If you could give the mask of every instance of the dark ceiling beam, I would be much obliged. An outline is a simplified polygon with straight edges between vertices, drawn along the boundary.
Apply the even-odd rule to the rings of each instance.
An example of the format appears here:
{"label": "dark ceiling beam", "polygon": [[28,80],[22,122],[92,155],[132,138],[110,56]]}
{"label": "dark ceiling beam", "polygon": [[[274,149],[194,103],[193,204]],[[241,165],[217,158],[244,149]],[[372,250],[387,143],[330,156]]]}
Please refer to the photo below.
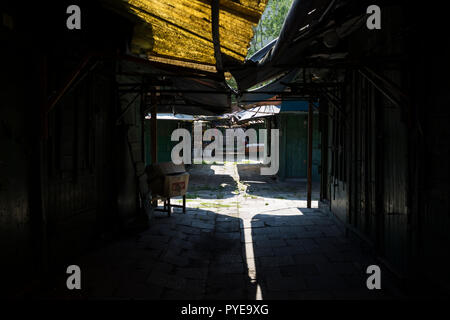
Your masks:
{"label": "dark ceiling beam", "polygon": [[211,5],[212,28],[212,35],[216,65],[217,72],[223,76],[223,66],[222,55],[220,47],[220,32],[219,27],[220,5],[220,0],[212,0]]}
{"label": "dark ceiling beam", "polygon": [[[160,75],[162,71],[168,72],[167,76],[171,76],[172,73],[176,75],[177,74],[184,73],[185,75],[189,74],[196,75],[202,75],[208,78],[215,80],[220,80],[217,74],[210,72],[191,68],[182,66],[172,65],[162,63],[129,55],[121,55],[117,58],[121,60],[129,61],[145,65],[157,69],[158,74]],[[147,73],[150,76],[154,74],[150,73],[151,72]],[[145,75],[145,73],[142,74]]]}

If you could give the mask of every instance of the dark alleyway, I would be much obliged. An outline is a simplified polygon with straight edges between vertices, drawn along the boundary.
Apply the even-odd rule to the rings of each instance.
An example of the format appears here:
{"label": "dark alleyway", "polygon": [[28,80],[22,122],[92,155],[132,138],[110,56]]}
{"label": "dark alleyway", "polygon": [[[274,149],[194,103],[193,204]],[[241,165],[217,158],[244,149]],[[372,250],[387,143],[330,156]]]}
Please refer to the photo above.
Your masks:
{"label": "dark alleyway", "polygon": [[[426,7],[405,1],[315,0],[213,0],[114,0],[38,1],[25,8],[21,2],[6,0],[0,7],[1,70],[0,75],[0,272],[3,276],[0,297],[8,299],[110,299],[333,299],[450,298],[449,138],[449,42],[441,40],[446,28],[447,11],[435,4]],[[381,290],[367,290],[367,268],[374,264],[381,268]],[[175,213],[154,211],[154,203],[163,200]],[[260,172],[261,162],[270,169],[267,176]],[[81,281],[81,290],[67,281],[71,276],[74,284]],[[266,39],[266,26],[274,29]]]}
{"label": "dark alleyway", "polygon": [[[352,299],[394,298],[396,294],[387,282],[383,282],[383,289],[376,292],[367,289],[365,269],[376,262],[369,250],[362,243],[346,238],[343,231],[329,215],[317,208],[306,209],[303,200],[294,194],[289,194],[288,182],[273,182],[267,189],[260,188],[256,193],[246,193],[247,185],[236,176],[238,170],[235,163],[208,167],[200,166],[191,169],[192,183],[186,215],[177,210],[170,218],[161,212],[155,215],[149,228],[138,235],[114,242],[94,251],[77,261],[83,273],[81,293],[71,296],[65,285],[65,274],[48,294],[52,297],[80,298],[183,299]],[[254,168],[247,166],[239,170],[248,181],[252,181]],[[302,190],[298,187],[290,190]]]}

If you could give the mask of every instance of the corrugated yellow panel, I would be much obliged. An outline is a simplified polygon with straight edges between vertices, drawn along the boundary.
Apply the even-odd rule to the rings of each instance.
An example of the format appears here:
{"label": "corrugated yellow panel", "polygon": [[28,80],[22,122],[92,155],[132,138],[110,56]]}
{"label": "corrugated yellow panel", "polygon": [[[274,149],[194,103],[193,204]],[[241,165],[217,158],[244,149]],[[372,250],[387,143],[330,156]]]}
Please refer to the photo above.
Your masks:
{"label": "corrugated yellow panel", "polygon": [[[176,60],[209,65],[215,65],[214,50],[211,28],[211,0],[126,0],[126,9],[143,22],[135,28],[132,44],[132,51],[140,54],[144,53],[153,58],[158,57],[167,59],[164,61]],[[241,62],[245,59],[249,43],[253,35],[252,27],[257,24],[268,0],[220,0],[220,9],[219,24],[221,52]]]}

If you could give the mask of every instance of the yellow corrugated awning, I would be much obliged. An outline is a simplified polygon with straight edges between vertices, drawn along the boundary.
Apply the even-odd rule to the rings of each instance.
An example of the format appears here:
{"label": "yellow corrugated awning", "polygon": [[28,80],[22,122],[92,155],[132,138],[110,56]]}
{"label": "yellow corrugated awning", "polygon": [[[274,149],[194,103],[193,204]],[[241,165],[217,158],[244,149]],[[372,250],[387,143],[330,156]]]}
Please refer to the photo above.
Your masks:
{"label": "yellow corrugated awning", "polygon": [[[131,51],[136,54],[145,54],[149,59],[166,63],[185,65],[196,68],[215,70],[215,60],[212,33],[211,0],[127,0],[122,2],[127,11],[138,17],[141,23],[136,26],[133,37]],[[221,53],[239,62],[243,62],[247,54],[247,50],[253,34],[253,28],[259,21],[268,0],[220,0],[219,27]]]}

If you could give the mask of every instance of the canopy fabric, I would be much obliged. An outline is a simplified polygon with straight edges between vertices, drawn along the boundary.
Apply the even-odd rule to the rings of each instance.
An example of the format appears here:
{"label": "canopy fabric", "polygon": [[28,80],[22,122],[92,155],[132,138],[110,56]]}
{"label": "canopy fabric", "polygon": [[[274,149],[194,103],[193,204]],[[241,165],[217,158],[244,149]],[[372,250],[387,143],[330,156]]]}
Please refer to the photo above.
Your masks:
{"label": "canopy fabric", "polygon": [[[141,21],[135,26],[131,47],[132,53],[147,56],[150,60],[211,71],[215,70],[215,59],[212,33],[211,0],[110,0],[110,2],[124,6],[126,10]],[[264,10],[268,0],[220,0],[219,22],[220,44],[221,52],[230,61],[243,62],[247,54],[248,47],[253,35],[253,28],[258,22]]]}
{"label": "canopy fabric", "polygon": [[257,118],[272,116],[279,113],[280,111],[280,107],[275,105],[264,105],[266,106],[261,106],[253,108],[248,110],[244,110],[233,114],[233,116],[236,120],[237,122],[241,122],[251,120]]}

